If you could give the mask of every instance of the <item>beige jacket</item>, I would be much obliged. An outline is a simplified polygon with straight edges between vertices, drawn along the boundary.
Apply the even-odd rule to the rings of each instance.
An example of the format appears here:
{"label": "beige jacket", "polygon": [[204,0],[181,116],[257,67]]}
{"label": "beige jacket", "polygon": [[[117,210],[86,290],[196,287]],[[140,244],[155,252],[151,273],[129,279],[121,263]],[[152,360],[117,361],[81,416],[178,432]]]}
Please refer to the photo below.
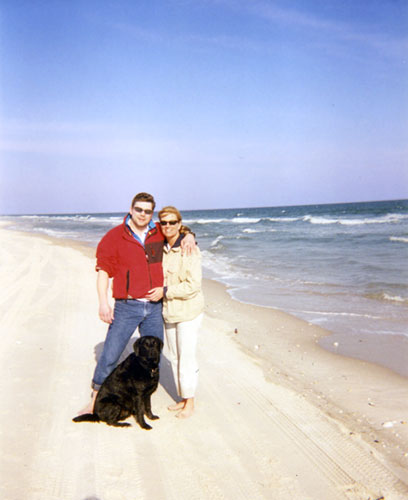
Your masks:
{"label": "beige jacket", "polygon": [[204,301],[201,286],[202,275],[201,264],[201,254],[198,248],[191,256],[181,255],[181,249],[178,245],[170,249],[165,244],[163,256],[163,266],[165,285],[167,288],[166,294],[163,300],[163,315],[165,322],[172,323],[194,320],[204,309]]}

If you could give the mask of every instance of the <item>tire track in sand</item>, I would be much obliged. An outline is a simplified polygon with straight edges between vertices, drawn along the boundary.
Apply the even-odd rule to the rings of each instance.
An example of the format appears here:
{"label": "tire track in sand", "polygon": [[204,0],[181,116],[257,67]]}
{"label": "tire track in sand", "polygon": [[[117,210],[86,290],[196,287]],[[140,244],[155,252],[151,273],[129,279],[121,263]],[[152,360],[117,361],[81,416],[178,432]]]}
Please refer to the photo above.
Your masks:
{"label": "tire track in sand", "polygon": [[[222,368],[231,385],[235,385],[236,394],[245,394],[257,413],[256,420],[260,426],[262,423],[286,438],[285,446],[294,448],[292,457],[296,457],[296,451],[301,454],[299,458],[300,468],[297,474],[301,473],[306,487],[309,482],[307,478],[317,474],[334,488],[331,498],[348,498],[358,500],[362,498],[378,498],[383,495],[388,499],[408,499],[408,486],[376,458],[374,449],[369,449],[369,445],[361,441],[356,442],[330,418],[324,416],[309,403],[297,395],[272,384],[267,394],[253,390],[253,386],[246,386],[226,368]],[[312,481],[314,496],[309,498],[316,499],[316,481]],[[290,465],[291,470],[297,471],[295,458]],[[321,499],[329,498],[323,488]],[[311,470],[307,471],[308,465],[312,465]]]}
{"label": "tire track in sand", "polygon": [[[51,500],[96,498],[106,500],[122,500],[126,498],[167,498],[159,480],[150,481],[151,471],[145,467],[146,458],[150,468],[155,457],[146,452],[149,448],[145,432],[135,426],[129,429],[119,429],[100,424],[77,424],[70,421],[78,406],[67,404],[67,395],[83,390],[82,384],[91,374],[93,368],[91,360],[92,346],[103,340],[106,328],[96,316],[89,314],[90,298],[97,311],[95,292],[95,276],[92,268],[88,269],[89,260],[82,261],[85,265],[77,263],[68,270],[59,268],[55,276],[59,289],[56,299],[59,309],[55,312],[54,333],[56,340],[47,370],[47,379],[51,381],[42,399],[47,410],[46,415],[49,419],[43,422],[38,436],[36,452],[31,467],[29,482],[33,500]],[[71,370],[77,365],[73,362],[77,354],[78,342],[76,337],[82,332],[86,335],[85,344],[89,346],[89,351],[84,357],[89,368],[78,365],[82,375]],[[62,263],[67,259],[66,248],[55,248],[59,259]],[[77,276],[89,276],[88,285],[78,287]],[[102,331],[101,337],[95,331]]]}

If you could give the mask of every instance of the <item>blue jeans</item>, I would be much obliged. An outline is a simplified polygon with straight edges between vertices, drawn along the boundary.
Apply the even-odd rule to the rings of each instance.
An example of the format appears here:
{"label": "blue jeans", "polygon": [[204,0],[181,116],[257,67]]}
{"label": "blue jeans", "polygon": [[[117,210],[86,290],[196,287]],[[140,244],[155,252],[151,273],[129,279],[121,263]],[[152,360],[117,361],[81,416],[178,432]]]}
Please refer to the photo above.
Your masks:
{"label": "blue jeans", "polygon": [[92,382],[92,387],[96,390],[98,390],[106,378],[114,369],[130,338],[138,327],[140,336],[149,335],[155,336],[163,340],[163,331],[162,302],[145,302],[134,300],[116,300],[114,310],[114,319],[109,327],[101,356],[98,361],[95,370]]}

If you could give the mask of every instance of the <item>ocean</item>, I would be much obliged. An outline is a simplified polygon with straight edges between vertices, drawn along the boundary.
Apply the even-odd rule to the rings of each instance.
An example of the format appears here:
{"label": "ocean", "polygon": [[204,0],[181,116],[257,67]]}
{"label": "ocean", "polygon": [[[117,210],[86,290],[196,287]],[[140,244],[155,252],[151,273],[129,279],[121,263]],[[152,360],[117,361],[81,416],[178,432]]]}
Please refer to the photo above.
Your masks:
{"label": "ocean", "polygon": [[[231,295],[239,301],[279,309],[337,333],[401,334],[408,336],[408,200],[378,202],[301,206],[223,209],[182,211],[183,221],[195,234],[203,255],[204,276],[227,284]],[[124,213],[101,213],[97,214],[74,214],[2,216],[0,220],[7,221],[13,229],[38,233],[82,242],[95,247],[105,232],[122,221]]]}

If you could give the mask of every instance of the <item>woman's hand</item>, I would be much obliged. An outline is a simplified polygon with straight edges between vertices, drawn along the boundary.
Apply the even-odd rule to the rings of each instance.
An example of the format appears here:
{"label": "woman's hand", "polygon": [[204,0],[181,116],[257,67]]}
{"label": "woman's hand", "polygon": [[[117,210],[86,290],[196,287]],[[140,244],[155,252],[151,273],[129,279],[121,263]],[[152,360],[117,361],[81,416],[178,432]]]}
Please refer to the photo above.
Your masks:
{"label": "woman's hand", "polygon": [[158,287],[151,289],[146,295],[144,298],[154,302],[157,302],[163,298],[163,294],[164,290],[163,287]]}
{"label": "woman's hand", "polygon": [[192,255],[196,248],[196,244],[195,237],[190,233],[186,233],[180,244],[182,253],[184,256],[184,254],[189,255],[187,256]]}

